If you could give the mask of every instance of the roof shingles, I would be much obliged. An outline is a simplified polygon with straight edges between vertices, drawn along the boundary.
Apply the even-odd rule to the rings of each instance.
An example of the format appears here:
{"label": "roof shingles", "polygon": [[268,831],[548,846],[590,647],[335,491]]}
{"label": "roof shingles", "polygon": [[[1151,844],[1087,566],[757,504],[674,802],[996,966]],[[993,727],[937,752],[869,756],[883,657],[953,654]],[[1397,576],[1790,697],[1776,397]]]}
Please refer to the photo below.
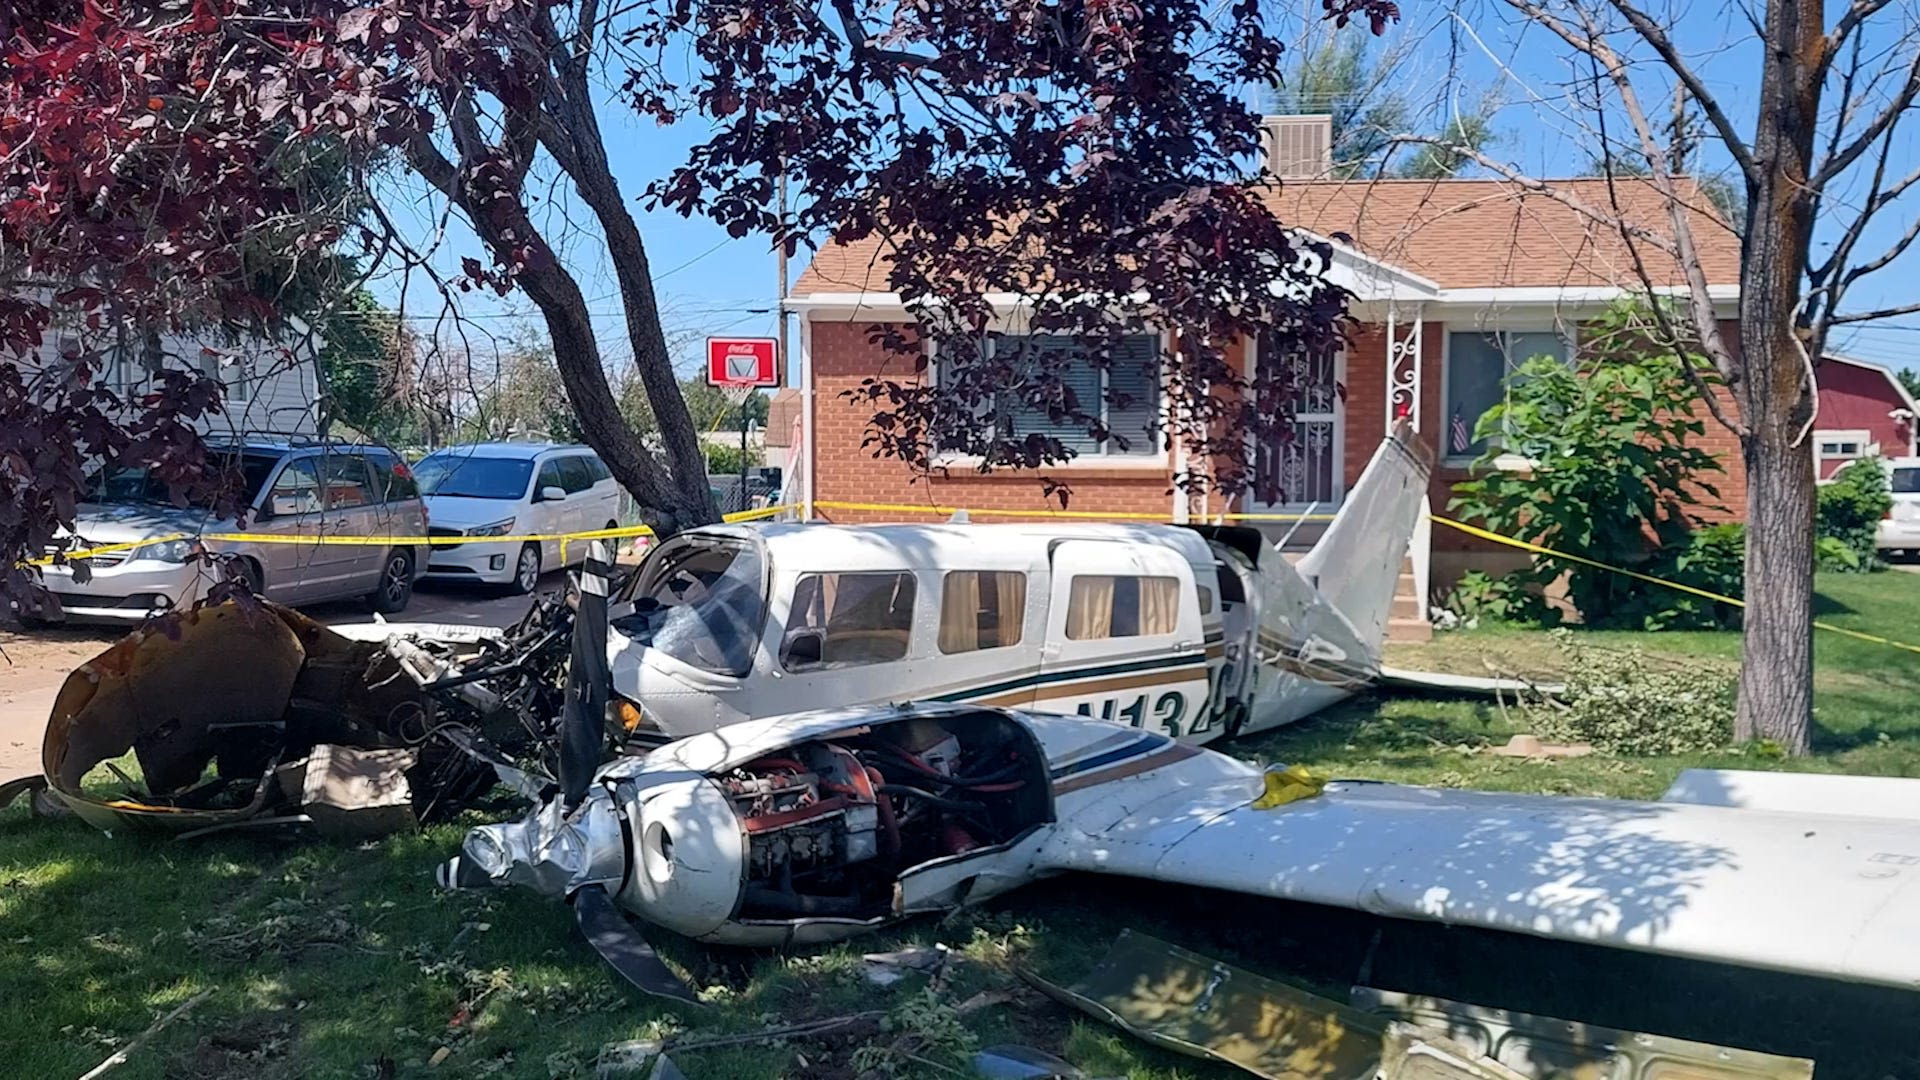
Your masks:
{"label": "roof shingles", "polygon": [[[1387,180],[1343,182],[1291,181],[1266,185],[1262,197],[1282,222],[1326,236],[1342,235],[1364,254],[1434,281],[1444,288],[1642,286],[1630,249],[1617,230],[1551,196],[1497,179]],[[887,257],[881,240],[871,238],[852,244],[829,243],[821,249],[796,284],[793,294],[887,292]],[[1546,180],[1549,187],[1602,213],[1615,214],[1663,239],[1672,235],[1663,196],[1644,178]],[[1691,179],[1676,179],[1708,284],[1738,284],[1739,241]],[[1685,283],[1675,260],[1645,239],[1635,243],[1654,286],[1676,286]]]}

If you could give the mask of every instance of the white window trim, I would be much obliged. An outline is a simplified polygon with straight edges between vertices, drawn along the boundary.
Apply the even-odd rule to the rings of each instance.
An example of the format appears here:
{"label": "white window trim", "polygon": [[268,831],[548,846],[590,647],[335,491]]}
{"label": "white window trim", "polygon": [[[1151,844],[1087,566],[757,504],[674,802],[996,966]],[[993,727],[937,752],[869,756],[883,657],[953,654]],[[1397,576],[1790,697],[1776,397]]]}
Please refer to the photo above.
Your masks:
{"label": "white window trim", "polygon": [[[1066,461],[1038,467],[1042,470],[1137,470],[1145,472],[1165,472],[1172,466],[1166,436],[1169,403],[1167,399],[1165,374],[1162,370],[1159,399],[1160,448],[1153,454],[1109,453],[1104,448],[1096,452],[1082,452]],[[984,461],[983,456],[941,451],[931,456],[933,467],[961,467],[978,468]],[[934,386],[938,386],[940,364],[934,340],[929,337],[922,342],[927,359],[926,377]],[[1044,336],[1045,332],[1036,333],[1029,328],[999,327],[990,332],[1029,336]],[[1171,346],[1166,330],[1155,334],[1163,352]],[[1106,372],[1102,371],[1102,409],[1106,407]],[[1068,333],[1049,336],[1072,337]]]}
{"label": "white window trim", "polygon": [[[1815,429],[1809,441],[1813,452],[1817,475],[1819,467],[1829,461],[1849,462],[1879,454],[1880,446],[1874,439],[1873,432],[1867,429]],[[1854,442],[1859,448],[1858,454],[1827,454],[1822,451],[1823,442]]]}
{"label": "white window trim", "polygon": [[[1502,334],[1556,333],[1567,341],[1569,362],[1577,359],[1579,347],[1578,321],[1556,315],[1544,318],[1495,319],[1469,322],[1447,321],[1443,325],[1442,362],[1442,386],[1440,442],[1442,449],[1440,464],[1445,467],[1464,468],[1474,463],[1479,456],[1474,453],[1460,455],[1450,452],[1451,388],[1454,374],[1451,340],[1455,333]],[[1538,462],[1524,455],[1503,453],[1492,460],[1493,468],[1504,471],[1525,471],[1536,467]],[[1477,417],[1468,423],[1477,425]]]}

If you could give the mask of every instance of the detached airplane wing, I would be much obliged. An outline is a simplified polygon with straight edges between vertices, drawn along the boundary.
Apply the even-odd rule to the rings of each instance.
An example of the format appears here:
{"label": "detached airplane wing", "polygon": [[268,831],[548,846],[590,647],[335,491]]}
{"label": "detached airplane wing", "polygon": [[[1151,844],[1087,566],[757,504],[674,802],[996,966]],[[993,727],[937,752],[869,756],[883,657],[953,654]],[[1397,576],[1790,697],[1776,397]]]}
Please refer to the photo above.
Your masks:
{"label": "detached airplane wing", "polygon": [[[1676,786],[1675,801],[1653,803],[1431,789],[1367,782],[1333,782],[1318,795],[1271,809],[1253,809],[1258,778],[1214,774],[1191,784],[1167,784],[1176,768],[1101,783],[1080,800],[1062,800],[1059,830],[1040,857],[1045,869],[1110,873],[1359,910],[1377,915],[1481,928],[1911,990],[1920,989],[1920,820],[1877,817],[1859,812],[1751,809],[1702,791],[1739,791],[1738,773],[1691,773]],[[1920,779],[1876,783],[1908,785],[1905,798],[1874,803],[1914,806]],[[1849,778],[1813,778],[1812,802],[1823,783],[1834,793]]]}

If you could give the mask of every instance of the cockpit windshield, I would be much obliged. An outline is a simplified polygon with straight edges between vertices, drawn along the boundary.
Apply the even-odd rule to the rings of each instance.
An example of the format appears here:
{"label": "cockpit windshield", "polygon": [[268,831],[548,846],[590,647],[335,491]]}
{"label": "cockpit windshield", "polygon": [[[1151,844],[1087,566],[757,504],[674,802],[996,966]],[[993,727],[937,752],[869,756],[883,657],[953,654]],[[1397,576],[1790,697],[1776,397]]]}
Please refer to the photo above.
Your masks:
{"label": "cockpit windshield", "polygon": [[682,662],[712,672],[742,677],[750,671],[756,647],[766,621],[766,588],[763,557],[758,545],[742,539],[683,535],[667,542],[646,561],[626,598],[633,602],[633,614],[613,620],[614,627],[639,643]]}

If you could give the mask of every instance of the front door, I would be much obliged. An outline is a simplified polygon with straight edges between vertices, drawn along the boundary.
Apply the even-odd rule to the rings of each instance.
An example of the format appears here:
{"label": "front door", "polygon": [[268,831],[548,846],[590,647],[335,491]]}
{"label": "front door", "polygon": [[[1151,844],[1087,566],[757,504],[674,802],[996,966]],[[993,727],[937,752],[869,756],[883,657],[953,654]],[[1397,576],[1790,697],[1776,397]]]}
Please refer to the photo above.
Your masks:
{"label": "front door", "polygon": [[[1340,382],[1344,355],[1338,353],[1314,359],[1283,350],[1262,339],[1256,355],[1263,374],[1278,374],[1287,388],[1282,407],[1293,415],[1290,440],[1254,446],[1256,483],[1253,505],[1258,509],[1318,507],[1322,510],[1338,505],[1344,493],[1343,458],[1343,402]],[[1278,498],[1266,501],[1260,494],[1278,487]]]}

